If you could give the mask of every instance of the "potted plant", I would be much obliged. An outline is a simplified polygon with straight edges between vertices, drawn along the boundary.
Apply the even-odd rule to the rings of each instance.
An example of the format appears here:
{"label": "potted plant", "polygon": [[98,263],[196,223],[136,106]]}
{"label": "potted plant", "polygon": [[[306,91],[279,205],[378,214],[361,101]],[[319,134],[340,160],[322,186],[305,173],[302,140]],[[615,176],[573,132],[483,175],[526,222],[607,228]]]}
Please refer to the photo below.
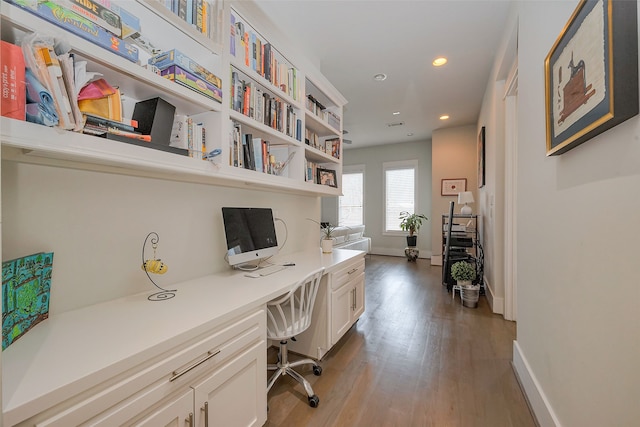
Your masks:
{"label": "potted plant", "polygon": [[407,237],[407,246],[411,247],[415,247],[417,242],[417,237],[413,234],[417,233],[421,226],[423,220],[429,220],[425,215],[421,214],[410,213],[406,211],[401,211],[399,218],[401,220],[400,224],[400,228],[404,231],[408,231],[410,233]]}
{"label": "potted plant", "polygon": [[461,298],[464,306],[475,308],[477,305],[479,298],[479,285],[473,285],[472,282],[476,277],[476,269],[473,263],[466,261],[458,261],[451,266],[451,277],[457,281],[457,287],[460,291]]}
{"label": "potted plant", "polygon": [[334,239],[333,232],[337,227],[328,222],[323,222],[321,223],[310,218],[306,218],[309,220],[319,225],[321,230],[321,241],[320,241],[323,254],[324,253],[331,253],[332,251]]}
{"label": "potted plant", "polygon": [[332,251],[334,238],[332,234],[336,227],[329,223],[321,224],[321,234],[322,236],[321,243],[322,253],[331,253]]}

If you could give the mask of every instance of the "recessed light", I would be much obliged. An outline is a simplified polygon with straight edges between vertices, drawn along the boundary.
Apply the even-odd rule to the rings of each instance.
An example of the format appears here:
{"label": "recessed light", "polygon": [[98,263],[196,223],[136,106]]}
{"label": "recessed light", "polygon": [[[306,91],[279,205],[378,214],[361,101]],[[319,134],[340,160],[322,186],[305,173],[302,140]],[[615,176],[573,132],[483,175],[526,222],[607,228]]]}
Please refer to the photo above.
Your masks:
{"label": "recessed light", "polygon": [[448,115],[442,115],[438,118],[441,120],[446,120],[450,118],[450,116]]}
{"label": "recessed light", "polygon": [[400,112],[398,111],[391,113],[394,115],[400,115]]}
{"label": "recessed light", "polygon": [[373,79],[376,81],[382,81],[386,80],[387,76],[387,75],[383,73],[379,73],[375,75],[374,74]]}
{"label": "recessed light", "polygon": [[432,63],[435,67],[439,67],[444,65],[448,62],[447,58],[443,57],[437,57]]}

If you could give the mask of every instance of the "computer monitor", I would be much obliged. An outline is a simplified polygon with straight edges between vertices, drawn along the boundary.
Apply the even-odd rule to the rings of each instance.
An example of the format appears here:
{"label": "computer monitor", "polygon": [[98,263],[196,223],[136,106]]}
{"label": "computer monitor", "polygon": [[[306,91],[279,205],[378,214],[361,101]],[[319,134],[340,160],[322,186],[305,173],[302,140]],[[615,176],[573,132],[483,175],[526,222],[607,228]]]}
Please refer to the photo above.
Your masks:
{"label": "computer monitor", "polygon": [[227,246],[227,261],[232,266],[259,261],[264,258],[277,254],[278,246],[272,209],[268,208],[226,207],[222,207],[223,220]]}

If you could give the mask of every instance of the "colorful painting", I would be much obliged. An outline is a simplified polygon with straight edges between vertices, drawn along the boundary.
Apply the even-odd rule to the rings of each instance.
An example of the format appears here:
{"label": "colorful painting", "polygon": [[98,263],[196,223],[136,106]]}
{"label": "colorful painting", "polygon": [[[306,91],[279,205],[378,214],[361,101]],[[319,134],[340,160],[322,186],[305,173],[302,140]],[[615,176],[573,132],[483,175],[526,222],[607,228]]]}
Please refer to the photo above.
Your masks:
{"label": "colorful painting", "polygon": [[4,262],[2,266],[2,302],[3,306],[2,321],[2,350],[6,349],[10,344],[22,336],[39,323],[48,318],[53,258],[53,252],[49,253],[39,253]]}
{"label": "colorful painting", "polygon": [[638,68],[637,3],[607,0],[582,0],[545,60],[545,71],[547,155],[561,154],[637,114],[639,109],[638,90]]}

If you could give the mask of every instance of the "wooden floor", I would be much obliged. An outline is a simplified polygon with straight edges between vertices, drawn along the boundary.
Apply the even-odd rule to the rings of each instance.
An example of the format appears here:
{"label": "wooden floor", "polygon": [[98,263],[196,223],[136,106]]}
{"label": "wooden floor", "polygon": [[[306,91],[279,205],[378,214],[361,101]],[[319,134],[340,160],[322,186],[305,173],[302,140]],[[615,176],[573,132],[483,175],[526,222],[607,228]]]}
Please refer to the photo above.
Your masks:
{"label": "wooden floor", "polygon": [[[405,258],[374,255],[366,259],[366,303],[364,315],[320,363],[324,370],[320,377],[314,376],[310,366],[297,368],[311,383],[320,400],[318,408],[310,408],[303,388],[290,377],[280,378],[268,395],[268,427],[293,426],[355,426],[512,427],[535,427],[535,423],[511,367],[512,343],[515,338],[515,323],[503,320],[502,316],[492,314],[483,296],[475,309],[463,307],[458,296],[452,301],[451,296],[441,284],[441,267],[431,267],[429,260],[420,259],[415,263],[408,263]],[[270,349],[270,360],[276,353]]]}

